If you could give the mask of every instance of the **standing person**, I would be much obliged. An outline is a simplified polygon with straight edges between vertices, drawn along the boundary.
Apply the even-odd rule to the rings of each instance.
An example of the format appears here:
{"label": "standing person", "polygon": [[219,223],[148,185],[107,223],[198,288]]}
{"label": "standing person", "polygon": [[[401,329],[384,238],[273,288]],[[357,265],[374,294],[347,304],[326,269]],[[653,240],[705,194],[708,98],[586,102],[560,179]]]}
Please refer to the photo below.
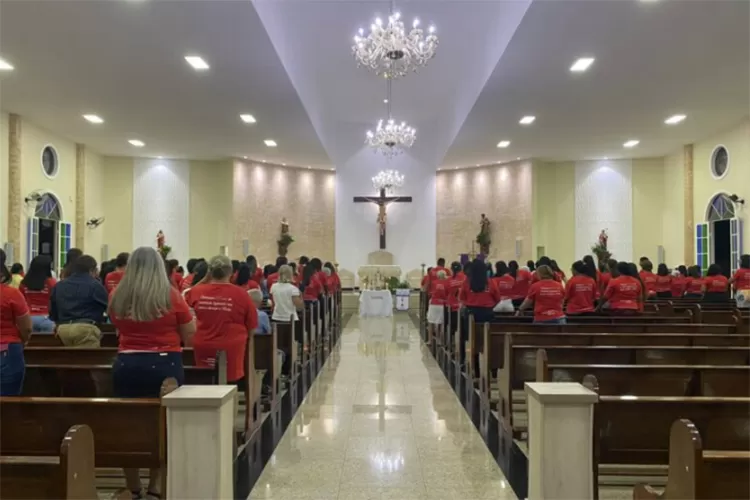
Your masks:
{"label": "standing person", "polygon": [[246,263],[250,270],[250,279],[256,283],[260,284],[263,278],[263,270],[259,266],[256,257],[252,255],[248,255],[246,259]]}
{"label": "standing person", "polygon": [[597,283],[597,286],[600,286],[600,271],[591,255],[585,255],[581,261],[588,267],[593,270],[595,274],[594,278]]}
{"label": "standing person", "polygon": [[581,315],[593,313],[595,311],[596,303],[599,297],[598,285],[596,279],[590,275],[591,271],[590,265],[580,261],[576,261],[572,267],[572,278],[566,283],[565,288],[566,311],[568,315]]}
{"label": "standing person", "polygon": [[528,291],[531,284],[532,274],[529,270],[519,268],[517,261],[513,260],[508,263],[510,277],[511,275],[514,279],[514,285],[511,294],[512,303],[515,308],[519,307],[523,302],[528,294]]}
{"label": "standing person", "polygon": [[467,276],[462,271],[462,267],[460,263],[455,260],[451,265],[452,276],[448,280],[448,297],[447,301],[448,307],[446,311],[446,318],[444,318],[444,323],[450,325],[451,329],[450,335],[457,329],[458,321],[458,313],[460,309],[459,295],[462,286]]}
{"label": "standing person", "polygon": [[606,272],[602,272],[600,279],[600,294],[603,294],[606,290],[612,278],[618,277],[619,273],[617,270],[617,266],[618,262],[614,259],[608,259],[606,263]]}
{"label": "standing person", "polygon": [[641,270],[639,273],[641,280],[646,288],[647,295],[648,297],[652,296],[656,294],[656,282],[657,280],[656,276],[653,272],[653,265],[651,261],[646,258],[641,258],[640,264]]}
{"label": "standing person", "polygon": [[536,269],[536,265],[534,261],[532,260],[528,260],[526,264],[527,269],[528,267],[529,272],[534,273]]}
{"label": "standing person", "polygon": [[269,291],[273,305],[273,312],[272,317],[273,321],[285,322],[289,322],[291,317],[295,321],[299,320],[297,311],[302,309],[304,305],[300,290],[292,283],[293,279],[292,268],[288,265],[283,265],[279,268],[278,277],[278,281],[272,285]]}
{"label": "standing person", "polygon": [[703,292],[704,288],[703,283],[704,281],[701,272],[701,267],[697,266],[691,266],[688,270],[688,277],[686,284],[684,296],[687,298],[699,299],[703,297]]}
{"label": "standing person", "polygon": [[632,271],[629,263],[625,262],[619,262],[616,269],[618,276],[612,278],[598,306],[598,310],[601,310],[607,303],[611,312],[618,315],[630,315],[637,314],[642,308],[642,304],[645,299],[644,295],[645,291],[641,281],[637,277],[637,271]]}
{"label": "standing person", "polygon": [[50,296],[52,289],[56,286],[56,281],[52,276],[52,260],[50,256],[46,255],[37,255],[31,262],[28,272],[20,284],[19,289],[25,299],[30,311],[33,328],[33,332],[38,332],[53,333],[55,328],[55,323],[49,319],[49,312]]}
{"label": "standing person", "polygon": [[671,295],[674,298],[679,298],[683,297],[686,289],[688,278],[687,274],[688,274],[687,268],[683,265],[679,265],[673,273],[670,289]]}
{"label": "standing person", "polygon": [[24,270],[22,264],[18,263],[14,263],[10,268],[11,280],[9,286],[14,288],[18,288],[25,275],[24,274]]}
{"label": "standing person", "polygon": [[[273,285],[279,280],[279,275],[278,271],[275,271],[268,275],[266,279],[268,289],[270,290]],[[289,264],[287,258],[283,256],[279,256],[276,260],[275,267],[278,270],[281,266]]]}
{"label": "standing person", "polygon": [[445,259],[441,257],[437,259],[437,264],[436,266],[431,268],[431,272],[430,277],[436,279],[437,277],[437,273],[442,270],[446,272],[447,277],[450,277],[450,272],[445,266]]}
{"label": "standing person", "polygon": [[341,289],[341,285],[340,278],[335,268],[331,262],[324,262],[324,268],[329,270],[330,274],[328,276],[327,280],[327,284],[329,292],[335,294]]}
{"label": "standing person", "polygon": [[672,283],[672,277],[666,264],[660,263],[658,266],[655,278],[654,291],[657,298],[666,299],[673,297],[671,289]]}
{"label": "standing person", "polygon": [[231,284],[232,268],[230,259],[223,255],[217,255],[208,262],[208,280],[192,288],[186,293],[185,300],[188,306],[194,310],[197,322],[196,332],[192,340],[197,366],[213,367],[219,350],[227,353],[227,380],[235,384],[244,378],[245,372],[247,346],[258,326],[258,313],[256,307],[245,288]]}
{"label": "standing person", "polygon": [[[187,305],[177,289],[171,283],[166,272],[165,262],[155,249],[148,247],[139,247],[132,253],[125,276],[113,293],[108,315],[120,334],[118,354],[112,368],[112,383],[114,396],[121,398],[158,398],[165,378],[174,378],[180,386],[184,381],[181,342],[188,346],[195,329],[195,323]],[[124,469],[127,486],[134,498],[141,498],[141,485],[138,469]],[[161,469],[151,469],[147,494],[154,498],[160,498]]]}
{"label": "standing person", "polygon": [[60,280],[67,278],[69,275],[73,274],[73,270],[76,260],[84,254],[80,249],[76,248],[70,248],[67,252],[64,266],[60,274]]}
{"label": "standing person", "polygon": [[[486,267],[483,261],[476,259],[471,264],[470,271],[468,275],[468,279],[464,281],[460,293],[460,299],[467,309],[474,317],[476,322],[488,322],[492,320],[493,316],[493,309],[500,300],[500,294],[495,284],[489,279],[484,271]],[[477,273],[472,271],[477,269]]]}
{"label": "standing person", "polygon": [[555,324],[566,324],[565,314],[563,311],[563,302],[565,295],[565,290],[563,284],[555,279],[554,271],[549,266],[543,265],[537,268],[536,272],[540,280],[530,286],[529,293],[527,297],[518,309],[516,315],[520,316],[525,309],[533,305],[534,309],[534,323]]}
{"label": "standing person", "polygon": [[105,287],[108,293],[113,292],[123,278],[129,257],[129,253],[123,252],[118,254],[115,260],[115,270],[107,274],[107,275],[104,281]]}
{"label": "standing person", "polygon": [[729,284],[738,292],[742,290],[750,290],[750,254],[743,254],[740,258],[739,268],[729,281]]}
{"label": "standing person", "polygon": [[67,277],[59,282],[52,290],[50,297],[49,318],[57,324],[57,335],[65,346],[72,347],[99,347],[101,334],[98,324],[104,321],[104,315],[108,305],[108,295],[104,287],[97,278],[97,262],[91,255],[82,255],[73,261],[74,263],[66,273]]}
{"label": "standing person", "polygon": [[188,273],[183,279],[180,285],[180,291],[183,292],[187,289],[191,287],[195,273],[195,269],[198,263],[205,259],[198,259],[192,258],[187,261],[186,268]]}
{"label": "standing person", "polygon": [[428,292],[429,290],[429,285],[431,278],[432,271],[433,267],[428,267],[421,281],[421,287],[423,291]]}
{"label": "standing person", "polygon": [[176,259],[171,259],[166,261],[166,273],[169,278],[170,282],[175,289],[179,290],[183,277],[178,270],[179,266],[179,261]]}
{"label": "standing person", "polygon": [[563,270],[559,266],[556,261],[557,260],[552,259],[549,264],[554,274],[554,279],[564,285],[567,279],[565,274]]}
{"label": "standing person", "polygon": [[500,298],[494,310],[498,312],[513,312],[514,308],[512,302],[513,292],[516,280],[510,275],[510,270],[504,261],[498,261],[495,266],[495,272],[494,277],[491,278],[497,288]]}
{"label": "standing person", "polygon": [[246,263],[242,263],[239,268],[237,272],[236,277],[234,284],[239,287],[246,291],[254,289],[260,289],[260,285],[252,279],[252,272],[250,268]]}
{"label": "standing person", "polygon": [[208,272],[208,267],[207,263],[203,258],[195,265],[193,275],[189,284],[181,293],[183,297],[186,295],[187,291],[201,283],[205,279]]}
{"label": "standing person", "polygon": [[17,289],[10,286],[11,275],[6,266],[6,253],[0,248],[0,396],[18,396],[22,393],[23,382],[25,374],[24,345],[29,340],[32,330],[32,321],[27,304],[21,292]]}
{"label": "standing person", "polygon": [[444,309],[448,299],[449,284],[447,278],[447,273],[443,270],[439,270],[435,278],[437,278],[431,282],[430,299],[427,313],[428,333],[427,341],[430,345],[435,334],[435,330],[440,328],[443,324],[444,316]]}
{"label": "standing person", "polygon": [[707,272],[707,276],[703,281],[703,298],[705,301],[718,302],[723,302],[729,299],[729,281],[727,277],[722,274],[722,268],[717,264],[715,263],[710,265]]}

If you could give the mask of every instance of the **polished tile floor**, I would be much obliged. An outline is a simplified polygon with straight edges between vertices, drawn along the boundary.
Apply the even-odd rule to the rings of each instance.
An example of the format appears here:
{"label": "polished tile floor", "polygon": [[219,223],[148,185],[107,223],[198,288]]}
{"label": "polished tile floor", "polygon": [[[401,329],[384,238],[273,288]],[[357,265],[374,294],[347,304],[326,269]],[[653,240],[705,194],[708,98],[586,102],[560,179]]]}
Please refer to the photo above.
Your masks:
{"label": "polished tile floor", "polygon": [[400,313],[393,318],[353,318],[346,324],[338,349],[332,354],[288,428],[250,495],[250,499],[327,500],[427,500],[511,499],[516,497],[435,361],[420,343],[418,332],[406,314]]}

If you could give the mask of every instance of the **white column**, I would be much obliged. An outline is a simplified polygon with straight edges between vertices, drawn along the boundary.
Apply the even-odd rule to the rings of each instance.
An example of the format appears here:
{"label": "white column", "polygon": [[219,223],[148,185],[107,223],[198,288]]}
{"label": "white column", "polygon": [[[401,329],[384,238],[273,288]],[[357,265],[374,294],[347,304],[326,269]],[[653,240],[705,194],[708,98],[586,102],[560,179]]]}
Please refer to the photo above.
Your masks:
{"label": "white column", "polygon": [[559,499],[578,500],[585,498],[594,498],[592,454],[593,438],[593,405],[598,401],[598,395],[580,384],[563,382],[565,383],[525,383],[528,402],[528,448],[529,465],[528,500]]}
{"label": "white column", "polygon": [[233,493],[234,423],[237,405],[237,390],[235,386],[217,385],[213,386],[183,386],[163,397],[162,401],[167,410],[167,499],[233,499]]}

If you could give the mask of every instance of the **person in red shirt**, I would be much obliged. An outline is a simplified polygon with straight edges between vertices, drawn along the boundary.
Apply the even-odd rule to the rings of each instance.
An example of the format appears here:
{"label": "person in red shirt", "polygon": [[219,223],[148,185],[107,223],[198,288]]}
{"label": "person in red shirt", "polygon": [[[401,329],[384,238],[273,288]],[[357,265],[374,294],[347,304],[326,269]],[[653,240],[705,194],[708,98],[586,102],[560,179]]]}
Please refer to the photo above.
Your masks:
{"label": "person in red shirt", "polygon": [[179,264],[178,260],[174,259],[170,259],[165,261],[165,270],[170,282],[172,286],[179,290],[180,284],[181,286],[182,277],[177,270]]}
{"label": "person in red shirt", "polygon": [[511,293],[511,299],[514,307],[519,307],[523,302],[528,294],[528,291],[531,284],[532,277],[532,273],[528,270],[519,267],[518,261],[513,260],[508,263],[509,270],[509,274],[514,280],[514,284]]}
{"label": "person in red shirt", "polygon": [[660,263],[658,266],[653,289],[657,298],[667,299],[672,297],[671,287],[672,283],[672,277],[666,264]]}
{"label": "person in red shirt", "polygon": [[656,294],[656,289],[655,291],[656,284],[656,276],[653,272],[653,265],[651,261],[647,259],[640,261],[641,269],[639,273],[641,280],[646,288],[647,296],[650,297]]}
{"label": "person in red shirt", "polygon": [[116,269],[108,273],[106,276],[104,284],[108,294],[114,291],[122,279],[126,269],[129,256],[129,253],[124,252],[119,254],[118,254],[115,260]]}
{"label": "person in red shirt", "polygon": [[533,305],[534,309],[534,323],[565,324],[566,320],[563,310],[563,302],[565,295],[565,289],[561,282],[555,280],[555,274],[551,267],[545,265],[537,266],[536,272],[540,280],[530,286],[528,295],[517,311],[516,315],[520,316],[525,309]]}
{"label": "person in red shirt", "polygon": [[451,265],[452,276],[448,280],[448,297],[447,302],[448,306],[448,311],[447,318],[444,318],[444,322],[449,325],[451,330],[449,333],[452,334],[457,330],[458,324],[458,313],[460,309],[460,303],[459,299],[460,291],[467,276],[462,271],[461,264],[455,260]]}
{"label": "person in red shirt", "polygon": [[599,296],[598,285],[596,281],[590,274],[594,270],[582,261],[576,261],[572,267],[573,277],[566,283],[565,288],[566,311],[568,315],[579,315],[593,313]]}
{"label": "person in red shirt", "polygon": [[305,268],[302,280],[301,281],[301,288],[303,300],[308,304],[311,303],[316,302],[323,292],[323,284],[320,282],[318,272],[313,264],[309,263]]}
{"label": "person in red shirt", "polygon": [[52,276],[52,260],[50,256],[46,255],[37,255],[31,262],[28,272],[20,284],[19,289],[28,304],[31,316],[33,327],[33,332],[46,333],[54,333],[55,327],[55,323],[49,319],[49,313],[50,293],[56,284],[56,280]]}
{"label": "person in red shirt", "polygon": [[471,264],[470,271],[468,277],[464,282],[461,289],[459,299],[473,316],[476,322],[490,322],[493,318],[493,309],[500,300],[500,294],[494,282],[487,276],[486,269],[486,264],[481,259],[474,259]]}
{"label": "person in red shirt", "polygon": [[680,265],[673,273],[670,287],[671,297],[674,298],[680,298],[684,295],[687,284],[688,277],[687,276],[687,269],[684,265]]}
{"label": "person in red shirt", "polygon": [[553,271],[555,280],[560,282],[564,285],[567,279],[565,273],[558,265],[555,259],[550,260],[550,266]]}
{"label": "person in red shirt", "polygon": [[446,272],[446,277],[451,277],[450,271],[445,266],[445,258],[438,258],[436,266],[429,269],[428,270],[431,278],[437,278],[437,273],[442,270],[442,271]]}
{"label": "person in red shirt", "polygon": [[[185,298],[188,305],[194,310],[197,321],[197,329],[193,339],[194,352],[197,366],[213,367],[219,350],[227,353],[227,380],[234,383],[242,380],[245,374],[245,354],[247,345],[258,326],[258,313],[252,299],[244,288],[230,283],[232,271],[231,262],[228,257],[220,255],[211,259],[208,264],[208,280],[190,289]],[[240,268],[240,278],[244,274]]]}
{"label": "person in red shirt", "polygon": [[701,272],[701,268],[698,266],[691,266],[688,270],[688,278],[686,282],[684,297],[687,298],[699,299],[703,297],[703,289],[704,291],[703,283],[704,281]]}
{"label": "person in red shirt", "polygon": [[626,262],[618,262],[617,269],[618,276],[612,278],[598,306],[598,310],[601,310],[607,303],[611,312],[615,314],[637,314],[642,308],[646,298],[644,286],[638,276],[637,269]]}
{"label": "person in red shirt", "polygon": [[22,293],[17,289],[10,286],[12,279],[11,275],[6,266],[6,253],[0,248],[0,390],[0,396],[19,396],[22,390],[25,373],[25,366],[23,346],[30,339],[32,328],[32,322],[28,307]]}
{"label": "person in red shirt", "polygon": [[335,268],[331,262],[324,262],[324,268],[328,270],[327,277],[327,286],[330,294],[334,294],[341,290],[341,285],[340,278]]}
{"label": "person in red shirt", "polygon": [[617,271],[617,261],[614,259],[608,259],[604,265],[603,263],[604,268],[601,272],[599,280],[599,285],[600,295],[602,295],[606,290],[612,278],[619,276],[619,274]]}
{"label": "person in red shirt", "polygon": [[707,272],[707,276],[703,281],[704,301],[724,302],[729,298],[729,279],[721,273],[721,267],[716,263],[710,265]]}
{"label": "person in red shirt", "polygon": [[[180,293],[169,281],[164,261],[154,248],[140,247],[133,252],[130,258],[127,272],[111,297],[109,307],[109,317],[119,334],[119,349],[112,371],[113,396],[123,398],[158,398],[163,380],[174,377],[180,385],[184,382],[181,342],[188,346],[195,329],[195,323],[189,308]],[[127,486],[134,496],[140,494],[141,486],[138,469],[124,469]],[[152,469],[147,493],[158,498],[160,494],[161,469]]]}
{"label": "person in red shirt", "polygon": [[431,279],[432,270],[433,268],[432,267],[428,267],[426,273],[422,278],[421,282],[421,286],[422,290],[428,292],[429,290],[429,283]]}
{"label": "person in red shirt", "polygon": [[739,268],[729,281],[730,285],[737,291],[746,290],[750,290],[750,254],[745,254],[740,257]]}
{"label": "person in red shirt", "polygon": [[278,281],[279,277],[278,273],[278,269],[283,265],[287,265],[288,261],[286,257],[282,256],[278,256],[276,260],[275,270],[267,276],[266,281],[266,287],[270,292],[272,285]]}
{"label": "person in red shirt", "polygon": [[538,261],[535,266],[536,270],[532,274],[531,284],[538,282],[541,278],[538,273],[538,269],[542,266],[546,266],[550,268],[553,272],[553,278],[555,281],[562,282],[563,276],[562,272],[555,272],[552,263],[553,262],[549,257],[543,256]]}
{"label": "person in red shirt", "polygon": [[427,340],[429,345],[436,334],[435,330],[441,328],[444,322],[444,312],[445,306],[448,302],[449,289],[450,284],[447,278],[447,274],[445,270],[439,270],[434,279],[430,283],[430,296],[429,305],[426,318],[428,323]]}
{"label": "person in red shirt", "polygon": [[246,263],[250,270],[250,279],[255,282],[259,284],[262,282],[263,276],[263,271],[259,266],[256,257],[252,255],[248,255],[246,259]]}
{"label": "person in red shirt", "polygon": [[199,262],[205,261],[202,258],[200,259],[189,259],[186,264],[187,274],[183,279],[180,284],[179,288],[182,293],[189,288],[192,287],[193,279],[195,275],[195,269]]}
{"label": "person in red shirt", "polygon": [[498,312],[513,312],[514,308],[512,302],[513,290],[515,285],[515,281],[514,277],[510,275],[510,269],[504,261],[498,261],[495,265],[495,274],[491,279],[494,283],[500,296],[499,303],[495,309]]}
{"label": "person in red shirt", "polygon": [[[238,270],[234,284],[242,289],[246,292],[252,289],[260,289],[260,285],[258,283],[251,279],[251,269],[247,264],[243,263]],[[231,275],[228,277],[231,278]]]}

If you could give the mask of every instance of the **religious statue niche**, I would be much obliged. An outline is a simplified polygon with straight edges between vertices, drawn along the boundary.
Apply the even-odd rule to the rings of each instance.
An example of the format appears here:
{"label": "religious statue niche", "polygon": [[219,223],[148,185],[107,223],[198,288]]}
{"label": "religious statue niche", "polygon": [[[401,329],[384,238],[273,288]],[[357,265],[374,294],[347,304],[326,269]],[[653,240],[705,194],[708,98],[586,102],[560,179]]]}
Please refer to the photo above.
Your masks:
{"label": "religious statue niche", "polygon": [[162,257],[162,258],[166,259],[171,251],[171,247],[168,245],[166,243],[165,235],[160,228],[156,236],[156,242],[157,250]]}
{"label": "religious statue niche", "polygon": [[597,243],[591,247],[592,252],[596,255],[598,263],[606,263],[612,256],[611,252],[608,249],[608,235],[606,229],[602,229],[598,237]]}
{"label": "religious statue niche", "polygon": [[490,249],[491,239],[490,228],[491,224],[489,219],[482,212],[480,222],[480,231],[476,237],[476,241],[479,245],[480,249],[480,253],[486,256],[489,255]]}
{"label": "religious statue niche", "polygon": [[290,225],[286,218],[287,217],[283,217],[280,224],[280,235],[277,241],[278,251],[278,256],[285,256],[287,255],[290,244],[294,242],[294,238],[290,235]]}

